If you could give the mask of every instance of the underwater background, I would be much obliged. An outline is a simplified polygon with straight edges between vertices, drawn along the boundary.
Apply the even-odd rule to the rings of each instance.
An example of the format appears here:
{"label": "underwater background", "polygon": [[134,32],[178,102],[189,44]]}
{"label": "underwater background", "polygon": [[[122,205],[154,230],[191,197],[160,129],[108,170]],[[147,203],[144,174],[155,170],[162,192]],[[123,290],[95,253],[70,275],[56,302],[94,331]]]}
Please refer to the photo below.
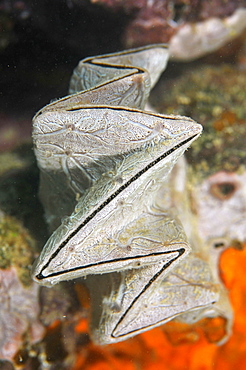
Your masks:
{"label": "underwater background", "polygon": [[[246,365],[246,283],[244,277],[244,267],[246,263],[246,170],[245,140],[246,134],[246,41],[246,10],[244,1],[178,1],[148,0],[131,1],[103,0],[9,1],[0,1],[0,66],[1,70],[0,89],[0,370],[19,369],[67,369],[71,370],[90,369],[161,369],[176,370],[244,369]],[[39,172],[33,151],[32,136],[32,118],[36,112],[51,101],[67,95],[69,81],[73,70],[81,59],[89,56],[109,53],[133,47],[164,42],[169,45],[170,57],[167,68],[150,96],[151,108],[160,113],[187,115],[203,125],[205,131],[186,153],[188,201],[193,214],[190,228],[197,228],[205,244],[209,246],[208,260],[222,287],[224,304],[217,318],[208,317],[190,325],[175,320],[120,343],[98,346],[92,343],[89,334],[90,298],[86,289],[79,280],[58,284],[51,289],[38,286],[30,277],[33,261],[39,254],[49,235],[43,209],[38,196]],[[217,345],[226,335],[230,319],[232,327],[227,342]]]}

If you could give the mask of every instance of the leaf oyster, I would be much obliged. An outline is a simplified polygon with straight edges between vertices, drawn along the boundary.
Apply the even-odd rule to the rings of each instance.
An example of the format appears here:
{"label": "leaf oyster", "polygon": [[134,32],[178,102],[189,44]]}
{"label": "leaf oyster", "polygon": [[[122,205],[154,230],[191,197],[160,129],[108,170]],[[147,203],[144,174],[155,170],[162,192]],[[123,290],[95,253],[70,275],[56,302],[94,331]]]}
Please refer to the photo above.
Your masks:
{"label": "leaf oyster", "polygon": [[41,174],[40,183],[40,195],[51,231],[55,230],[46,244],[33,269],[33,277],[38,283],[49,286],[61,281],[86,276],[86,283],[91,293],[92,305],[91,333],[94,341],[102,344],[120,341],[168,321],[179,315],[193,311],[201,312],[220,298],[209,270],[204,261],[192,253],[182,226],[173,210],[158,205],[158,192],[161,187],[168,189],[168,177],[176,161],[201,133],[202,127],[189,118],[178,116],[165,116],[143,110],[150,91],[167,64],[168,52],[165,45],[152,45],[144,47],[108,55],[88,58],[80,62],[73,74],[70,85],[70,95],[46,106],[37,113],[33,120],[33,137],[36,155]]}

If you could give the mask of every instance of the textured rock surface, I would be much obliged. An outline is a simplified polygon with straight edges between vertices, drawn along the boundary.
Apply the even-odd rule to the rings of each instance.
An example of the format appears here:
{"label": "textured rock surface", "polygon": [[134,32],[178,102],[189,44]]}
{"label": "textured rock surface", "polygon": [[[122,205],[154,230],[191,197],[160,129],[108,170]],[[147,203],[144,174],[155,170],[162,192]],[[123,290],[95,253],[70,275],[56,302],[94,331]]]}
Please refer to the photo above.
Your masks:
{"label": "textured rock surface", "polygon": [[159,0],[150,1],[146,0],[131,1],[105,0],[92,0],[93,3],[99,3],[116,11],[122,10],[129,15],[129,21],[124,30],[123,35],[124,44],[128,47],[143,45],[151,43],[158,43],[167,42],[170,46],[170,56],[175,59],[182,60],[191,60],[207,54],[218,49],[233,39],[241,34],[246,27],[246,14],[245,3],[242,1],[225,1],[217,0],[212,2],[191,0],[187,1],[176,1],[171,0],[167,1]]}
{"label": "textured rock surface", "polygon": [[23,338],[26,334],[29,343],[36,342],[42,338],[44,331],[44,329],[38,319],[39,310],[38,297],[38,287],[34,284],[27,288],[23,287],[19,280],[15,268],[8,269],[0,269],[0,281],[1,285],[0,292],[0,357],[6,359],[12,360],[17,351],[23,344]]}

